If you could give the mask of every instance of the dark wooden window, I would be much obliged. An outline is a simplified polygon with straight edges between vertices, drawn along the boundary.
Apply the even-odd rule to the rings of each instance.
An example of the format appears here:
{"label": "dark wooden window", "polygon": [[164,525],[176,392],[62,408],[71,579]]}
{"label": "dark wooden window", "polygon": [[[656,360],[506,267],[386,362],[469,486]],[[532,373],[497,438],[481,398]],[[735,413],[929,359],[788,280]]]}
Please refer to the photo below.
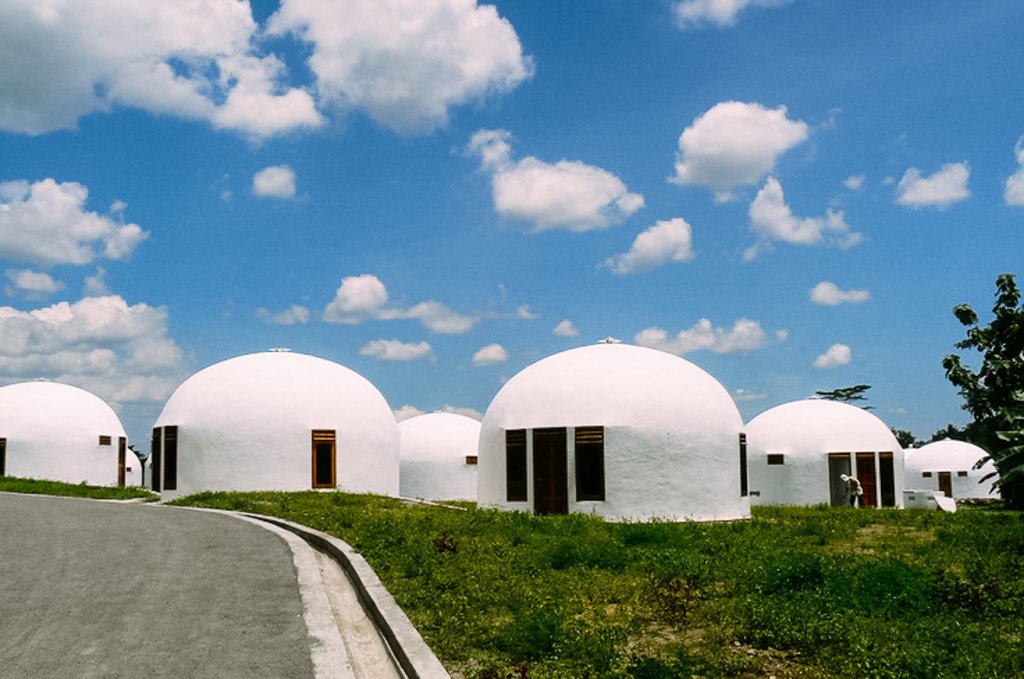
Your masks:
{"label": "dark wooden window", "polygon": [[336,435],[335,430],[312,430],[312,488],[336,488]]}
{"label": "dark wooden window", "polygon": [[118,486],[123,488],[126,484],[126,471],[131,469],[126,467],[126,437],[119,437],[118,446]]}
{"label": "dark wooden window", "polygon": [[478,455],[468,455],[464,458],[467,465],[478,465]]}
{"label": "dark wooden window", "polygon": [[164,490],[177,490],[177,471],[178,451],[177,442],[178,426],[164,426],[163,449],[164,464],[163,479]]}
{"label": "dark wooden window", "polygon": [[0,476],[6,475],[6,450],[7,438],[0,438]]}
{"label": "dark wooden window", "polygon": [[568,512],[568,476],[567,453],[567,432],[565,428],[537,428],[532,431],[533,490],[533,512],[538,515],[553,514],[564,514]]}
{"label": "dark wooden window", "polygon": [[108,446],[112,445],[112,437],[109,435],[99,435],[99,445],[104,446]]}
{"label": "dark wooden window", "polygon": [[772,454],[770,453],[766,455],[767,465],[784,465],[784,454]]}
{"label": "dark wooden window", "polygon": [[855,454],[856,466],[856,476],[861,485],[863,493],[860,502],[860,506],[867,507],[874,507],[878,506],[875,461],[875,453],[871,452],[859,452]]}
{"label": "dark wooden window", "polygon": [[923,472],[922,473],[922,477],[925,478],[931,478],[933,475],[931,471],[925,471]]}
{"label": "dark wooden window", "polygon": [[960,477],[964,477],[968,476],[968,472],[963,470],[961,470],[957,472],[957,476]]}
{"label": "dark wooden window", "polygon": [[526,430],[519,429],[505,431],[506,447],[506,501],[527,501],[528,497],[527,490],[527,453]]}
{"label": "dark wooden window", "polygon": [[894,477],[894,464],[893,453],[889,452],[881,452],[879,455],[879,479],[881,487],[881,506],[886,507],[894,507],[896,504],[896,495]]}
{"label": "dark wooden window", "polygon": [[577,501],[605,501],[604,444],[604,427],[596,427],[576,427],[575,432],[575,459],[576,497]]}
{"label": "dark wooden window", "polygon": [[748,497],[748,481],[747,458],[747,441],[745,433],[739,433],[740,476],[740,491],[741,497]]}
{"label": "dark wooden window", "polygon": [[150,453],[151,469],[151,486],[153,491],[157,492],[161,492],[161,483],[162,477],[161,473],[162,455],[162,445],[161,428],[157,427],[152,430],[151,449]]}

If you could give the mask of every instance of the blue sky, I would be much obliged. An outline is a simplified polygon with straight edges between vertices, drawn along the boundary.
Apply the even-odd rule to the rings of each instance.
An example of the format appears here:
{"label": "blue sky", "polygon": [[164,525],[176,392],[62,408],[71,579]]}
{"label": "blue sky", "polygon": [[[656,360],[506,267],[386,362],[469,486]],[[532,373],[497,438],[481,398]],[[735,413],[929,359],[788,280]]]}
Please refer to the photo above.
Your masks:
{"label": "blue sky", "polygon": [[482,412],[505,380],[540,357],[609,336],[681,354],[716,376],[733,393],[745,417],[816,391],[867,382],[878,416],[921,437],[966,418],[939,364],[963,333],[950,310],[961,301],[988,310],[998,273],[1019,272],[1024,248],[1024,100],[1016,74],[1024,63],[1024,4],[1015,1],[693,0],[567,2],[438,0],[420,2],[273,0],[141,3],[12,0],[0,9],[0,385],[44,376],[90,389],[115,405],[140,450],[167,396],[192,372],[232,356],[281,346],[335,360],[367,376],[400,413],[446,409]]}

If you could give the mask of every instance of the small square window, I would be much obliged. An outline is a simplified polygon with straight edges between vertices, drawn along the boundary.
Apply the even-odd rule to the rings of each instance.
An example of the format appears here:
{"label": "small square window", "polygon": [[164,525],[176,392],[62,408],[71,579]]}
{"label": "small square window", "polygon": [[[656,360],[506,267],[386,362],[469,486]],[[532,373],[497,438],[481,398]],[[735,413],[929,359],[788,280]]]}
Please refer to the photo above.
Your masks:
{"label": "small square window", "polygon": [[467,465],[478,465],[478,455],[466,455],[465,459]]}
{"label": "small square window", "polygon": [[770,453],[766,455],[767,463],[769,465],[784,465],[784,454],[772,454]]}
{"label": "small square window", "polygon": [[112,437],[108,435],[99,435],[99,445],[103,446],[107,446],[112,445]]}
{"label": "small square window", "polygon": [[922,472],[922,477],[925,478],[931,478],[933,474],[929,471],[924,471],[926,472]]}
{"label": "small square window", "polygon": [[957,476],[960,477],[966,477],[968,474],[968,472],[962,470],[957,472]]}

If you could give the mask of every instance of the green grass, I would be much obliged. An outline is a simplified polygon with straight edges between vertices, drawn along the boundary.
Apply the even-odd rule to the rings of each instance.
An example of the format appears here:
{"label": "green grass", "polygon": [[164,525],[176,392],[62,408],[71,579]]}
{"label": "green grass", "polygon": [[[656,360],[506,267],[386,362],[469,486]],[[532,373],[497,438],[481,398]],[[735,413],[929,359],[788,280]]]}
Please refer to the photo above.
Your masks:
{"label": "green grass", "polygon": [[120,500],[141,498],[150,501],[158,500],[158,496],[146,489],[137,487],[130,487],[126,488],[112,487],[91,486],[84,484],[72,484],[53,481],[22,478],[6,476],[0,476],[0,491],[61,496],[81,497],[97,499],[116,499]]}
{"label": "green grass", "polygon": [[732,523],[610,523],[584,516],[544,517],[484,510],[454,511],[374,496],[312,493],[199,494],[178,502],[276,515],[337,535],[363,554],[451,673],[466,677],[666,677],[693,676],[862,677],[1006,677],[1024,675],[1024,514],[974,509],[950,515],[937,512],[816,508],[758,508],[752,520]]}

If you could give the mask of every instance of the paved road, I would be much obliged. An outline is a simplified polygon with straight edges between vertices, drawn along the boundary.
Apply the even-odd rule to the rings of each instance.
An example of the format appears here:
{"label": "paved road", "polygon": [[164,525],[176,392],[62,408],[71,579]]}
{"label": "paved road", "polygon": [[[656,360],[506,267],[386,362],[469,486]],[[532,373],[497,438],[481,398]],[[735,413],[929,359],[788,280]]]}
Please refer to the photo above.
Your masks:
{"label": "paved road", "polygon": [[310,644],[291,550],[280,537],[255,525],[225,516],[176,508],[0,493],[0,676],[21,678],[100,677],[275,677],[313,677]]}

